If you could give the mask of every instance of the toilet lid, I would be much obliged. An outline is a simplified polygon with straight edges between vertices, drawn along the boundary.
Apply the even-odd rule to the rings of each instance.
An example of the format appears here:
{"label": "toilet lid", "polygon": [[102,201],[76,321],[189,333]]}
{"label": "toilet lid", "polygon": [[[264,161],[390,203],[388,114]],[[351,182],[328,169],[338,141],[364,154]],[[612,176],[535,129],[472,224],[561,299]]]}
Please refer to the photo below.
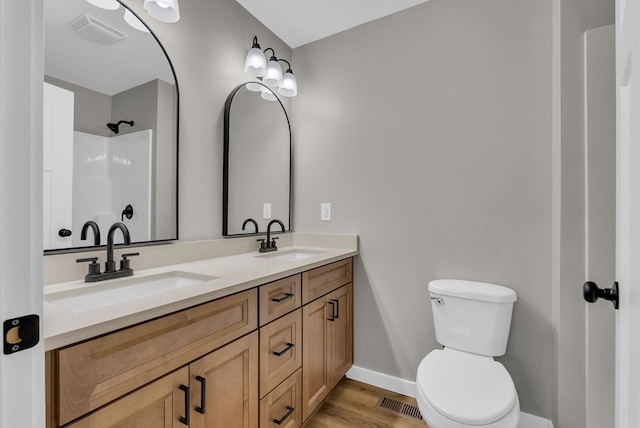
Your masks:
{"label": "toilet lid", "polygon": [[515,405],[517,398],[515,387],[511,378],[504,366],[491,358],[445,348],[444,350],[434,350],[424,358],[418,369],[417,378],[418,387],[431,406],[439,413],[447,418],[460,423],[470,425],[484,425],[492,423],[506,415]]}

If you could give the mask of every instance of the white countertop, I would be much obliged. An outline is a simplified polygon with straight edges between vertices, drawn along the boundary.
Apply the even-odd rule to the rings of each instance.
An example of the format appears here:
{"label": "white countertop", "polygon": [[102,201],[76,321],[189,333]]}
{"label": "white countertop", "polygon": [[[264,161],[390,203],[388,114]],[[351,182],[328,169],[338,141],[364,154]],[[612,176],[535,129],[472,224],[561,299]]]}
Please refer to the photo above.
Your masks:
{"label": "white countertop", "polygon": [[[296,246],[279,248],[280,253],[293,250],[323,251],[295,262],[274,258],[260,257],[257,252],[246,253],[158,267],[136,271],[133,276],[125,279],[137,278],[175,271],[211,276],[216,278],[186,287],[99,308],[75,313],[47,301],[47,297],[62,291],[78,290],[84,287],[102,287],[119,279],[86,284],[83,280],[47,285],[44,291],[44,337],[46,350],[51,350],[193,306],[248,289],[336,261],[357,255],[357,248],[325,248],[313,246]],[[135,259],[131,265],[135,270]]]}

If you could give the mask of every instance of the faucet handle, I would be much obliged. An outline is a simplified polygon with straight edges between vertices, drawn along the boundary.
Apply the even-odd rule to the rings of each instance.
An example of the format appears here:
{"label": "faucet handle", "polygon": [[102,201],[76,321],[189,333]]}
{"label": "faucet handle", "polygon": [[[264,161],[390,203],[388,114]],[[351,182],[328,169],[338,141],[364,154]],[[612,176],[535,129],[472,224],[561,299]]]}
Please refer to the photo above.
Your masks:
{"label": "faucet handle", "polygon": [[134,253],[129,253],[123,254],[121,255],[122,259],[120,262],[120,270],[130,270],[130,260],[127,258],[135,256],[139,256],[140,255],[139,251]]}
{"label": "faucet handle", "polygon": [[86,276],[99,275],[100,273],[100,265],[97,263],[98,257],[91,257],[89,258],[85,258],[77,259],[76,262],[79,263],[91,263],[89,264],[89,268],[88,275]]}
{"label": "faucet handle", "polygon": [[280,238],[278,237],[272,237],[271,246],[271,248],[277,249],[276,243],[275,241]]}
{"label": "faucet handle", "polygon": [[260,242],[260,249],[264,249],[266,248],[265,239],[263,238],[255,240],[259,242]]}

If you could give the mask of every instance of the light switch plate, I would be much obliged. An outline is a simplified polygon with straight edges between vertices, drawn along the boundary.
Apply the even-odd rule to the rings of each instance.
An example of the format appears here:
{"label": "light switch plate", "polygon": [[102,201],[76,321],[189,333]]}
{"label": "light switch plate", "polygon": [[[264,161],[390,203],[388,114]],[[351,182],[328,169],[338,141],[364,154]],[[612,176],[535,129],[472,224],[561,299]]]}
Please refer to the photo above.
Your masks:
{"label": "light switch plate", "polygon": [[329,203],[321,203],[321,221],[331,221],[331,204]]}
{"label": "light switch plate", "polygon": [[263,219],[271,219],[271,203],[264,203],[263,206]]}

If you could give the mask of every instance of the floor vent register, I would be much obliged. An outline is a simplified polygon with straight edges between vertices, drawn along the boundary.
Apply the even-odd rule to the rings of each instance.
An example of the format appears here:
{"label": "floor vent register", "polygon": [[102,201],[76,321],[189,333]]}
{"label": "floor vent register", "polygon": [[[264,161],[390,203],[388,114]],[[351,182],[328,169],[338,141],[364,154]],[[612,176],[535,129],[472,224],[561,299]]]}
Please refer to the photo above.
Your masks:
{"label": "floor vent register", "polygon": [[417,406],[389,397],[382,396],[375,408],[413,420],[418,421],[424,422],[419,410]]}

